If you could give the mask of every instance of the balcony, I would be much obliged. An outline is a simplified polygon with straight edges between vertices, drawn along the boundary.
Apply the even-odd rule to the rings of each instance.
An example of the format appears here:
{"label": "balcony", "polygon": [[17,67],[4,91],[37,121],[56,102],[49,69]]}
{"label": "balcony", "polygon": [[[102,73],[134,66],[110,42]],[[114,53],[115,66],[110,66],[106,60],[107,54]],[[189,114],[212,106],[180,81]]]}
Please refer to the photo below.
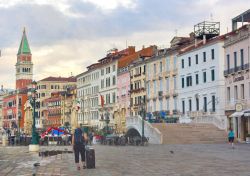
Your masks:
{"label": "balcony", "polygon": [[135,78],[141,76],[141,73],[134,75]]}
{"label": "balcony", "polygon": [[136,89],[130,90],[130,93],[139,93],[146,90],[144,89],[146,88],[140,88]]}
{"label": "balcony", "polygon": [[237,72],[240,72],[244,70],[249,70],[249,63],[233,68],[229,68],[231,69],[224,70],[224,75],[226,78],[229,74],[233,74]]}
{"label": "balcony", "polygon": [[239,103],[242,104],[243,108],[243,109],[247,109],[250,108],[250,99],[246,100],[247,99],[234,100],[236,99],[231,99],[230,101],[226,101],[225,111],[226,110],[235,110],[235,105]]}

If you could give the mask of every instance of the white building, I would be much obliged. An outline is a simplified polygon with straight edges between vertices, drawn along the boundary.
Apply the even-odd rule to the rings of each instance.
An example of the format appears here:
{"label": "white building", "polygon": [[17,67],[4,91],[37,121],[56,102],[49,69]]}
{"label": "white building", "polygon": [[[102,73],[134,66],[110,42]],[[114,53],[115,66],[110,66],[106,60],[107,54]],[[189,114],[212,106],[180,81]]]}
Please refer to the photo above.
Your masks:
{"label": "white building", "polygon": [[179,63],[178,77],[179,109],[182,115],[192,118],[198,122],[203,122],[212,123],[221,128],[225,129],[227,124],[225,114],[225,79],[223,75],[224,65],[224,36],[218,36],[210,39],[206,41],[205,39],[182,50],[178,56],[178,65]]}
{"label": "white building", "polygon": [[100,64],[98,63],[91,65],[87,67],[88,71],[82,73],[77,76],[77,95],[78,103],[80,104],[80,108],[78,112],[78,124],[89,125],[93,126],[94,127],[98,127],[99,121],[99,114],[98,109],[99,105],[98,100],[99,95],[100,79],[100,68],[99,70]]}

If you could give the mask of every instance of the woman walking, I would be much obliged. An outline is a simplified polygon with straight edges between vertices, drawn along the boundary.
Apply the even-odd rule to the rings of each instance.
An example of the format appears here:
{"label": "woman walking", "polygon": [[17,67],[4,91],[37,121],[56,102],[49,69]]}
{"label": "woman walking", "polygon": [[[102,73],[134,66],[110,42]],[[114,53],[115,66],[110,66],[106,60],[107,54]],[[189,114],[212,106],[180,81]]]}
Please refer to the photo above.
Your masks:
{"label": "woman walking", "polygon": [[85,145],[87,141],[87,137],[86,133],[84,133],[80,127],[77,127],[74,132],[74,133],[72,137],[72,142],[75,158],[75,162],[78,170],[80,170],[79,157],[79,155],[81,155],[81,159],[83,168],[84,169],[86,168],[85,161]]}

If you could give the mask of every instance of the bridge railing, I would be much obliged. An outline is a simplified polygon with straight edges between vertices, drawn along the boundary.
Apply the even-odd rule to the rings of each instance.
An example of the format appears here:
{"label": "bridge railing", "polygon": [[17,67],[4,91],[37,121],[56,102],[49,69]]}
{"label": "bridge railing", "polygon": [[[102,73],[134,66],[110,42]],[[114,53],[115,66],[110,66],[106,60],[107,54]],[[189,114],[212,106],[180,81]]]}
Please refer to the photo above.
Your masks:
{"label": "bridge railing", "polygon": [[[147,137],[149,137],[149,143],[156,144],[162,144],[163,138],[162,134],[158,129],[153,127],[148,121],[144,121],[144,135]],[[132,127],[135,128],[142,136],[142,117],[140,116],[133,116],[131,117],[127,117],[126,120],[126,125],[128,129],[128,127]]]}

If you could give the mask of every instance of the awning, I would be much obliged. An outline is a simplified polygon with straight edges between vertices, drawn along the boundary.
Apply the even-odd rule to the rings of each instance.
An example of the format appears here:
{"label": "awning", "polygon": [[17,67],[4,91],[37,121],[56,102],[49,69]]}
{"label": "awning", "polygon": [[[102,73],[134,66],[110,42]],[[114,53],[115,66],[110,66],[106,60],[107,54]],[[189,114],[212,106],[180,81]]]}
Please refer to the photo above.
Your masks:
{"label": "awning", "polygon": [[231,115],[229,116],[232,117],[241,117],[244,113],[244,111],[240,111],[242,112],[235,112]]}
{"label": "awning", "polygon": [[231,115],[229,116],[232,117],[239,117],[243,116],[246,117],[250,117],[250,109],[245,110],[240,112],[235,112]]}

